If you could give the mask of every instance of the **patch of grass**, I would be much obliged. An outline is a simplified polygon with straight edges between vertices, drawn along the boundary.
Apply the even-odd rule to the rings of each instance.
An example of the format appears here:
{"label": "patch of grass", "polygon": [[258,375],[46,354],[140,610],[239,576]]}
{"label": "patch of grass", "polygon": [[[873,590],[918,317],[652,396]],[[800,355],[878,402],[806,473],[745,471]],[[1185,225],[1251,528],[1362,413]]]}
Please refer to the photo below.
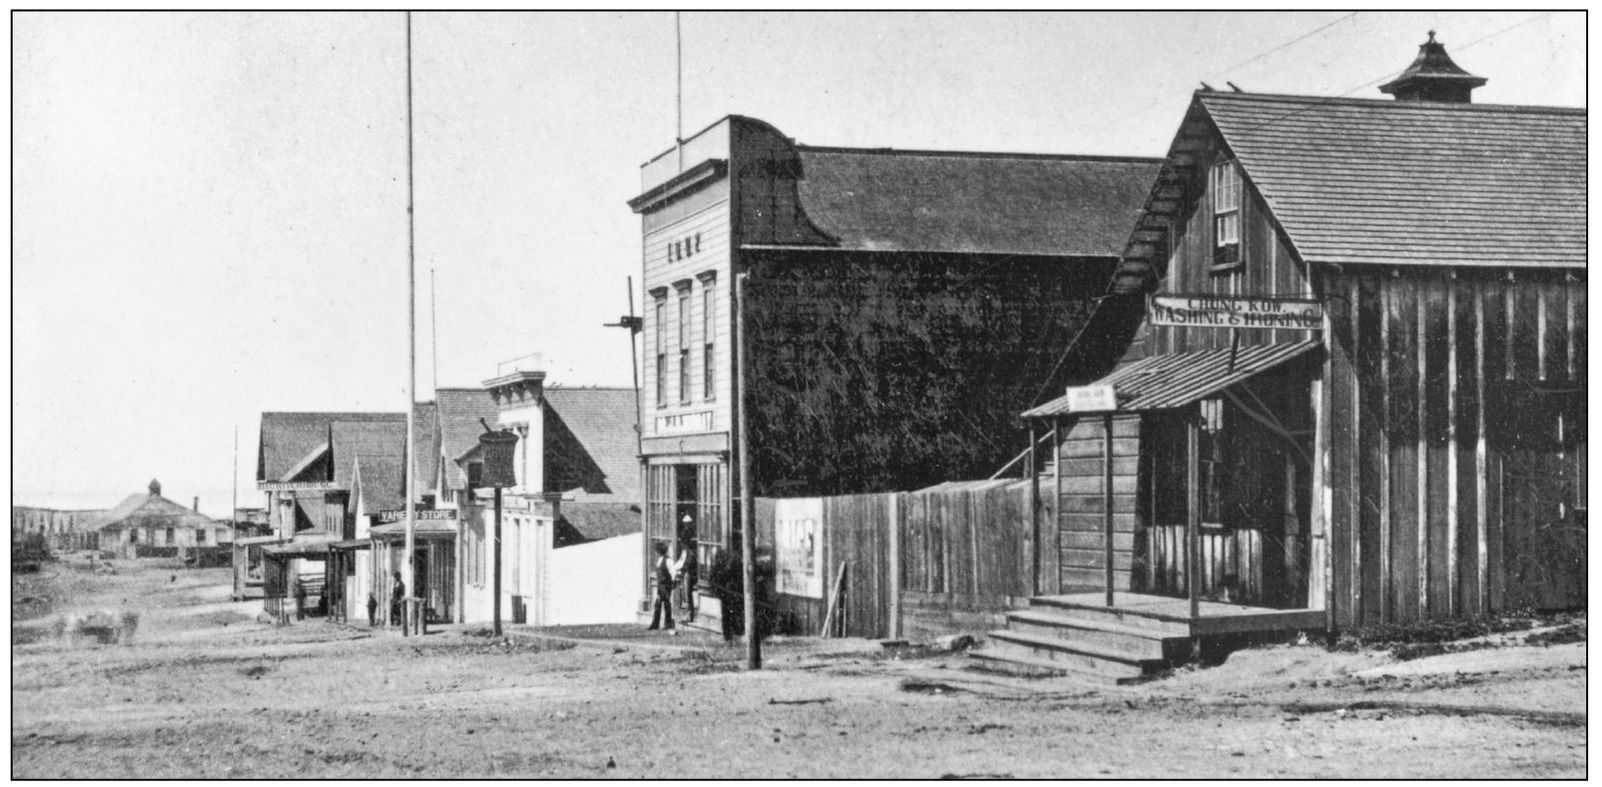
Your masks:
{"label": "patch of grass", "polygon": [[[1365,650],[1388,650],[1397,658],[1404,661],[1447,653],[1495,647],[1496,643],[1468,643],[1464,641],[1496,634],[1524,631],[1546,625],[1569,623],[1560,630],[1526,638],[1527,644],[1536,644],[1581,641],[1585,638],[1584,622],[1572,623],[1574,616],[1566,613],[1543,614],[1532,611],[1520,611],[1498,616],[1376,625],[1345,630],[1332,642],[1324,643],[1330,650],[1346,652]],[[1569,629],[1578,629],[1577,636]]]}

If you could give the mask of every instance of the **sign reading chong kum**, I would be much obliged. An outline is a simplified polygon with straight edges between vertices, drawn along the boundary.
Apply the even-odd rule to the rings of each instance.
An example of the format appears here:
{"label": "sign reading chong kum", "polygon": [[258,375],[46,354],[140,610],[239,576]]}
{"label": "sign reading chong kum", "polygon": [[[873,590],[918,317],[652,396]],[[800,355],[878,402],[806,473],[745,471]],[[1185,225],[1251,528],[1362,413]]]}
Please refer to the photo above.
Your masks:
{"label": "sign reading chong kum", "polygon": [[1151,297],[1149,304],[1150,323],[1155,326],[1219,328],[1318,330],[1322,327],[1322,304],[1315,300],[1209,295],[1168,295]]}

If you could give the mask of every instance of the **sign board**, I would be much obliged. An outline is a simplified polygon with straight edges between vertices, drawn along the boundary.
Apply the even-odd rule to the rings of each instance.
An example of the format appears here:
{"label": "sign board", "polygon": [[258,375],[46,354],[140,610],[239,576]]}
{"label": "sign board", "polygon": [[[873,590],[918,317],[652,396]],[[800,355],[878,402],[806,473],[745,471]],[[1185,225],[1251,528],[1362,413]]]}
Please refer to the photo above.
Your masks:
{"label": "sign board", "polygon": [[[430,509],[426,510],[415,510],[414,515],[414,521],[453,521],[457,519],[457,511],[453,509]],[[379,518],[382,523],[392,523],[405,521],[405,509],[386,509],[379,512]]]}
{"label": "sign board", "polygon": [[338,488],[332,481],[305,482],[274,482],[258,481],[258,491],[269,492],[302,491],[332,491]]}
{"label": "sign board", "polygon": [[1151,296],[1149,303],[1150,325],[1157,326],[1216,328],[1318,330],[1322,328],[1322,303],[1316,300],[1200,294]]}
{"label": "sign board", "polygon": [[776,589],[777,593],[823,599],[823,553],[822,500],[818,498],[782,498],[775,501],[775,557]]}
{"label": "sign board", "polygon": [[1117,409],[1116,397],[1113,385],[1097,385],[1069,387],[1065,390],[1069,412],[1111,412]]}

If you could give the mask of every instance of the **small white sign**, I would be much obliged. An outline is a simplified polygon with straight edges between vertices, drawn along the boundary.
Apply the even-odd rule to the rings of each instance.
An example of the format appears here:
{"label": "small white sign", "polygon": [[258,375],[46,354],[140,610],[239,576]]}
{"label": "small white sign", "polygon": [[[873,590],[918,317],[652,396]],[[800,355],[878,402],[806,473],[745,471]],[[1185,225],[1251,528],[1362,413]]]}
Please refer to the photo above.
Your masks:
{"label": "small white sign", "polygon": [[1102,385],[1067,387],[1066,394],[1069,412],[1082,412],[1086,413],[1115,411],[1117,407],[1116,396],[1113,385]]}

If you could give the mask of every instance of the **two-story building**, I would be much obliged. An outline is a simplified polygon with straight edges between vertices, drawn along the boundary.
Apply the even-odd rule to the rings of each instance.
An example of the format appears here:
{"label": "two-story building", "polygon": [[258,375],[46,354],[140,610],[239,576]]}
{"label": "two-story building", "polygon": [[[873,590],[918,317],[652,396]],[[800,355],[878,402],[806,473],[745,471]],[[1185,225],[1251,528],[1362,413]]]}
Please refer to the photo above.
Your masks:
{"label": "two-story building", "polygon": [[1432,33],[1411,67],[1381,89],[1395,100],[1311,97],[1204,91],[1195,93],[1086,336],[1134,336],[1122,363],[1094,383],[1023,414],[1036,428],[1055,437],[1044,478],[1040,588],[1046,594],[1108,589],[1270,608],[1318,611],[1332,628],[1583,605],[1586,597],[1586,111],[1582,108],[1473,104],[1470,92],[1485,81],[1454,65]]}
{"label": "two-story building", "polygon": [[[754,496],[802,496],[916,489],[948,479],[990,475],[1006,463],[1022,438],[1016,414],[1083,373],[1063,356],[1102,290],[1159,162],[1137,158],[823,147],[799,144],[760,120],[730,115],[644,164],[640,194],[628,203],[642,218],[645,291],[642,438],[647,538],[677,544],[696,538],[705,564],[712,548],[734,548],[738,495],[739,345],[749,347],[743,364]],[[736,301],[737,278],[744,276],[744,312]]]}

